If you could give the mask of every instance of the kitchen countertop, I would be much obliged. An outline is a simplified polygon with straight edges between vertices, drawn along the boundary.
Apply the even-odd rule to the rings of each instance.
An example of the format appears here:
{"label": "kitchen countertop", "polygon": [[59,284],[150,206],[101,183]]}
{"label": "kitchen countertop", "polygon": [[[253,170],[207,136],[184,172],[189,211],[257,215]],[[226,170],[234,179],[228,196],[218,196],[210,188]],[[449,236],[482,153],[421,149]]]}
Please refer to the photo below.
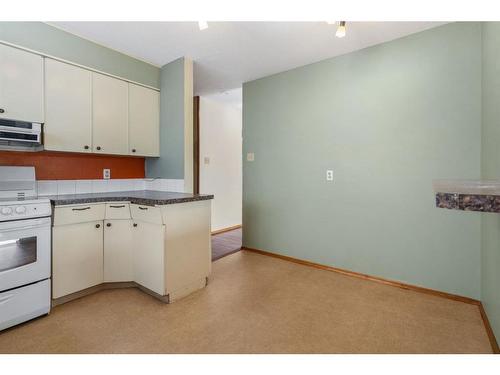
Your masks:
{"label": "kitchen countertop", "polygon": [[55,206],[77,204],[108,202],[128,201],[134,204],[147,205],[151,206],[181,203],[214,199],[213,195],[182,193],[147,190],[140,190],[136,191],[126,191],[99,193],[72,194],[66,195],[57,195],[39,196],[39,198],[44,198],[49,199]]}

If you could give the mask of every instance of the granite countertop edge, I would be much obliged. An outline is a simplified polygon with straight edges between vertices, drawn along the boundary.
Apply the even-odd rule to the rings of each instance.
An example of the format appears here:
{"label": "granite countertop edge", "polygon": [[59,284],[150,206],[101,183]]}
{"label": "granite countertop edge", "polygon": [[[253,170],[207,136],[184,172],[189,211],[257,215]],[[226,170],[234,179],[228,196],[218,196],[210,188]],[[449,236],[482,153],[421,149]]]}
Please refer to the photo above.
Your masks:
{"label": "granite countertop edge", "polygon": [[169,192],[150,190],[140,190],[138,191],[126,191],[118,192],[96,193],[73,194],[63,195],[51,195],[43,196],[43,198],[49,199],[54,206],[59,206],[77,204],[113,202],[121,202],[125,201],[136,204],[152,206],[159,205],[165,205],[210,200],[214,198],[214,195],[204,194],[196,194]]}
{"label": "granite countertop edge", "polygon": [[466,211],[471,211],[495,213],[500,213],[500,195],[472,194],[463,194],[455,193],[439,192],[435,194],[436,200],[436,207],[450,209]]}

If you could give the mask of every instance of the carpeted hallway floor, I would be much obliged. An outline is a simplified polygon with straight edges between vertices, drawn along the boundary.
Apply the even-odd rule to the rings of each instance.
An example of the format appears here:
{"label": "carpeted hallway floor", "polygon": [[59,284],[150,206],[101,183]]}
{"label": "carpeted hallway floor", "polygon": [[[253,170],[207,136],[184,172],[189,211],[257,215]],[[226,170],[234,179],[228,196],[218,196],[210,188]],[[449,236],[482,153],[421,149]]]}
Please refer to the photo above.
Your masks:
{"label": "carpeted hallway floor", "polygon": [[50,315],[0,333],[0,353],[491,353],[491,348],[477,306],[449,300],[316,269],[240,250],[213,263],[213,273],[207,288],[171,305],[165,305],[136,289],[108,290],[54,308]]}

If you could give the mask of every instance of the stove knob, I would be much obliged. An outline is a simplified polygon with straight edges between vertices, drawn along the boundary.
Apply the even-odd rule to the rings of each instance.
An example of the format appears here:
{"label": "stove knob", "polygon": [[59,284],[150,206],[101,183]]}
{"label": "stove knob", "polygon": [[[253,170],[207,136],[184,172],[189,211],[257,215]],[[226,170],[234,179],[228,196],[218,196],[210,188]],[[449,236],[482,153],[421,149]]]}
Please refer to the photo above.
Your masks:
{"label": "stove knob", "polygon": [[16,213],[19,214],[24,214],[26,211],[26,207],[24,206],[17,206],[15,210]]}
{"label": "stove knob", "polygon": [[8,215],[12,214],[12,208],[10,207],[3,207],[0,211],[2,215]]}

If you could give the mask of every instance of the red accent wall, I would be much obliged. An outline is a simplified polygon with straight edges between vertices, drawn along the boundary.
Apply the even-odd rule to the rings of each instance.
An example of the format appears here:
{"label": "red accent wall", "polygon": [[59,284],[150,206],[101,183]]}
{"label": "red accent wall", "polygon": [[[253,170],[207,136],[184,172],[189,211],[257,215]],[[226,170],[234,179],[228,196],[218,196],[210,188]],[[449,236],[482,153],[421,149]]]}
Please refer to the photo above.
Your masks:
{"label": "red accent wall", "polygon": [[37,180],[62,180],[85,179],[102,179],[103,168],[111,169],[111,178],[115,179],[126,178],[145,178],[145,159],[140,157],[115,156],[44,151],[40,152],[30,152],[0,151],[0,166],[34,166],[36,171],[36,176]]}

